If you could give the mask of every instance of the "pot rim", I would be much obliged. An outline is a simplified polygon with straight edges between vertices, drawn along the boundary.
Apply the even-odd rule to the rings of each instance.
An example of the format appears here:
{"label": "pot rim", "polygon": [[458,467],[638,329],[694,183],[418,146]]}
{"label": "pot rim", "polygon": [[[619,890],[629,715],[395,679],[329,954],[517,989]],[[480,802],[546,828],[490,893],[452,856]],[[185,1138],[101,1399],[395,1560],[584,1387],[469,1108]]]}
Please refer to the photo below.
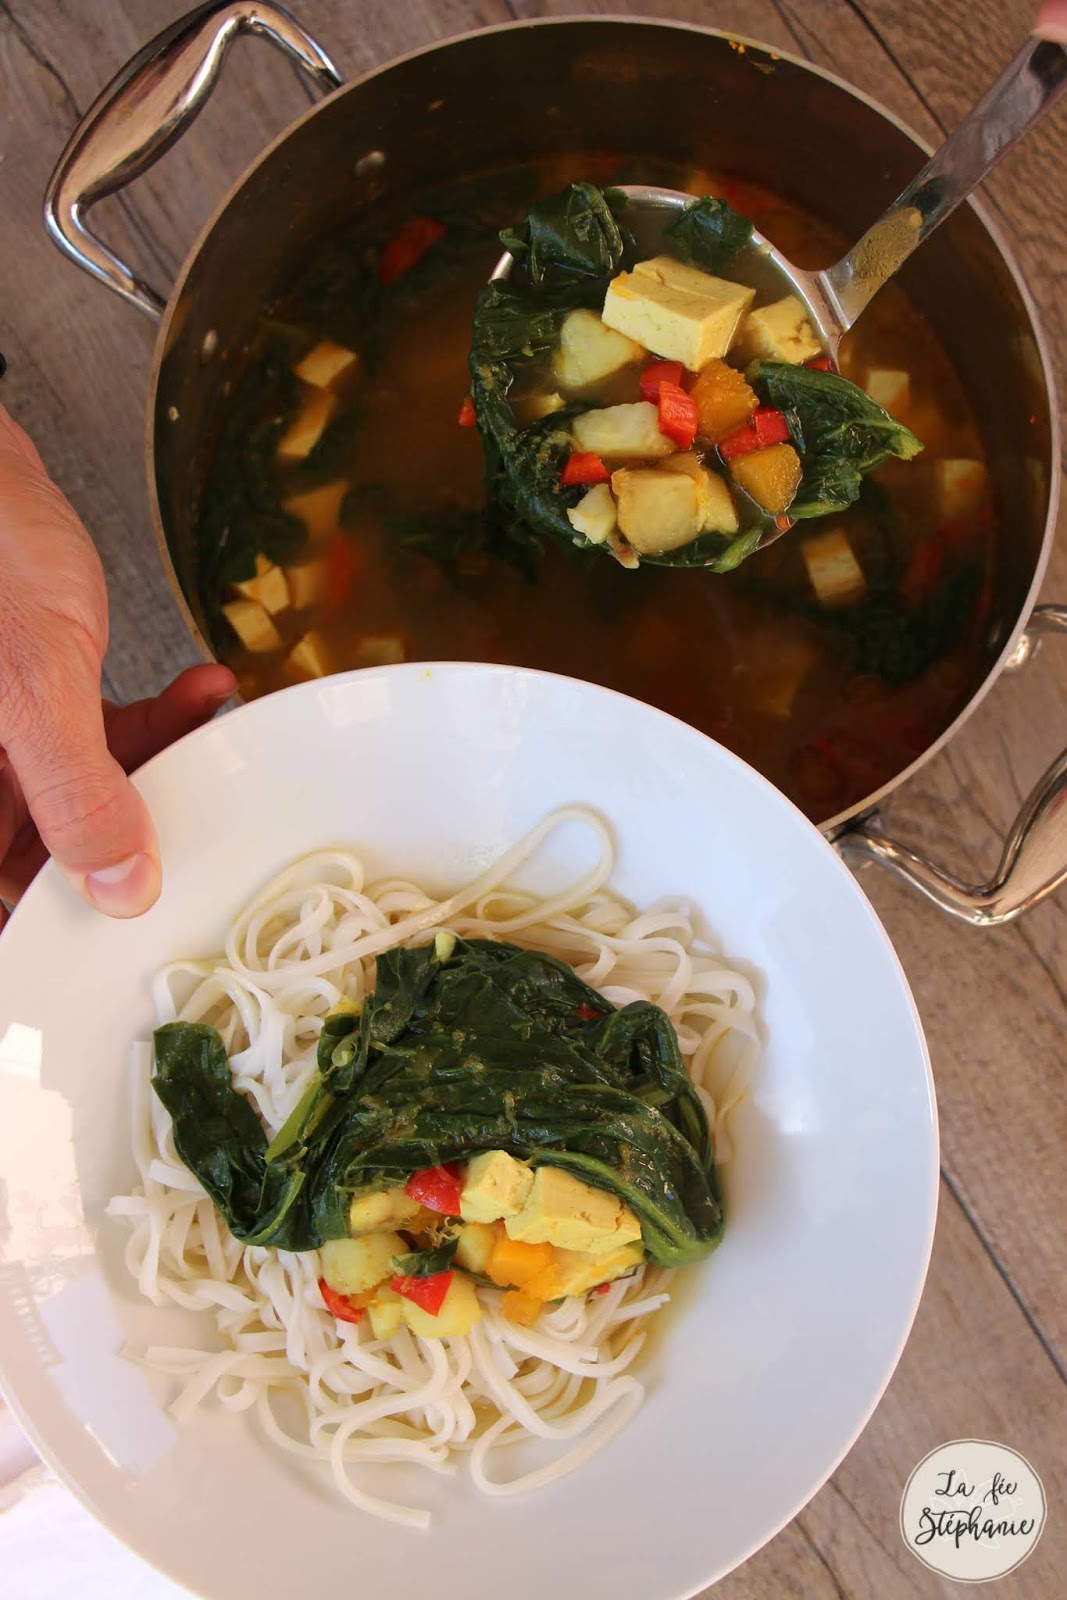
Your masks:
{"label": "pot rim", "polygon": [[[888,121],[928,158],[934,150],[904,119],[833,71],[749,36],[695,24],[651,17],[609,15],[525,18],[463,31],[392,57],[341,87],[288,123],[227,189],[191,243],[172,286],[160,323],[149,371],[146,416],[146,464],[153,533],[167,579],[190,633],[207,662],[216,658],[197,621],[178,580],[165,537],[158,495],[155,450],[156,401],[160,373],[173,321],[189,275],[206,242],[241,188],[292,134],[337,101],[387,71],[435,51],[486,35],[539,28],[600,24],[610,27],[655,28],[714,37],[789,63],[840,88]],[[990,237],[1014,280],[1033,332],[1049,406],[1050,492],[1043,534],[1030,586],[999,654],[950,725],[907,766],[857,804],[818,824],[821,831],[832,837],[879,809],[882,802],[946,746],[998,681],[1027,624],[1045,576],[1056,529],[1061,487],[1062,454],[1057,385],[1048,341],[1038,308],[1000,225],[978,199],[971,195],[966,202]]]}

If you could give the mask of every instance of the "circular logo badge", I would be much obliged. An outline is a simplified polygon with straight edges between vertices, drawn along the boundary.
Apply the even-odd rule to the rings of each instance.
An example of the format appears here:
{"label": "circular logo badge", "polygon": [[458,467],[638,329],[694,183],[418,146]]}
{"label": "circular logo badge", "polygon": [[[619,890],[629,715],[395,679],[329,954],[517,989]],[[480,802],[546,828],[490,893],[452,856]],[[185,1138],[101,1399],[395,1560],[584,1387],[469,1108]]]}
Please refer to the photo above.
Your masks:
{"label": "circular logo badge", "polygon": [[979,1583],[1001,1578],[1030,1556],[1042,1532],[1047,1507],[1042,1482],[1030,1464],[1012,1448],[991,1441],[964,1439],[941,1445],[927,1455],[914,1469],[903,1491],[900,1516],[901,1533],[910,1551],[930,1569],[955,1581]]}

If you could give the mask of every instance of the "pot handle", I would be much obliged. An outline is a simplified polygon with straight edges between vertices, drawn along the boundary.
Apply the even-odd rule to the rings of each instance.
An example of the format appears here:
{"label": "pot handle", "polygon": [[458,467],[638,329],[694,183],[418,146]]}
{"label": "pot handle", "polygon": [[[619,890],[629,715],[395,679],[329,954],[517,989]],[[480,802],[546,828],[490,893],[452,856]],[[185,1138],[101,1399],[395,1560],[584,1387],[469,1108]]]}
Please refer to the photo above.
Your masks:
{"label": "pot handle", "polygon": [[154,320],[161,316],[166,300],[119,259],[85,226],[85,214],[98,199],[117,191],[149,169],[179,138],[212,94],[230,43],[242,32],[263,36],[299,64],[327,91],[339,87],[343,80],[327,55],[283,7],[263,0],[211,0],[161,32],[128,62],[102,92],[75,129],[49,181],[44,202],[44,223],[54,242],[82,268]]}
{"label": "pot handle", "polygon": [[[968,885],[887,835],[877,813],[835,841],[840,854],[853,866],[874,862],[906,881],[948,914],[980,927],[1006,924],[1035,906],[1067,880],[1067,754],[1065,750],[1041,777],[1018,814],[1005,840],[1000,863],[994,877],[985,884]],[[1067,633],[1067,606],[1037,606],[1007,665],[1014,670],[1026,664],[1034,655],[1043,632]]]}

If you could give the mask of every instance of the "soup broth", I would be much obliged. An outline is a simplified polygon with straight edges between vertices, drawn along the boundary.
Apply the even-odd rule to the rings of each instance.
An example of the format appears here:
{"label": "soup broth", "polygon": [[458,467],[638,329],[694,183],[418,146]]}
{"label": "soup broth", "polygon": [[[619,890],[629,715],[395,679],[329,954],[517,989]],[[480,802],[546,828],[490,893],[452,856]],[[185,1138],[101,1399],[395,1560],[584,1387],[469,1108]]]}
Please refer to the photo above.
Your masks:
{"label": "soup broth", "polygon": [[[676,166],[577,156],[571,161],[502,170],[411,199],[406,211],[335,231],[263,317],[246,349],[228,355],[234,382],[201,498],[199,570],[201,601],[217,651],[235,669],[243,695],[256,696],[311,674],[397,660],[472,659],[537,667],[595,681],[659,706],[727,744],[764,773],[817,822],[831,818],[891,779],[944,730],[964,704],[981,669],[996,523],[980,436],[961,384],[931,329],[897,286],[885,288],[842,348],[840,366],[923,439],[924,455],[878,469],[850,511],[799,526],[730,575],[645,566],[629,572],[597,552],[548,544],[539,560],[488,547],[482,523],[482,456],[477,431],[456,425],[468,384],[467,361],[474,300],[499,251],[496,231],[537,197],[573,180],[647,182],[724,196],[797,264],[817,266],[833,258],[842,242],[807,214],[758,186]],[[290,575],[265,634],[242,642],[223,610],[256,552]],[[321,403],[292,370],[325,339],[357,355]],[[309,416],[309,395],[319,432],[306,455],[289,455],[294,419]]]}

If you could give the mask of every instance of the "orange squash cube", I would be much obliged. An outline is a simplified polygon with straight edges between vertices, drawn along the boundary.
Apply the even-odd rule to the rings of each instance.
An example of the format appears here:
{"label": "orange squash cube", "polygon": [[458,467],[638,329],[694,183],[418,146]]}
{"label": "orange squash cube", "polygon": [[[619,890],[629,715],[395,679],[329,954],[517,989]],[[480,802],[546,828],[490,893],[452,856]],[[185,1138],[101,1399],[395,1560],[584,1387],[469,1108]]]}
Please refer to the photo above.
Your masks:
{"label": "orange squash cube", "polygon": [[486,1274],[495,1283],[502,1287],[520,1289],[551,1265],[553,1260],[553,1247],[546,1243],[531,1243],[512,1239],[502,1232],[495,1244],[486,1266]]}
{"label": "orange squash cube", "polygon": [[519,1289],[510,1289],[503,1297],[501,1304],[502,1313],[506,1319],[518,1325],[527,1327],[531,1326],[543,1309],[543,1302],[533,1298]]}
{"label": "orange squash cube", "polygon": [[735,458],[729,464],[730,474],[735,484],[749,495],[763,510],[773,515],[780,515],[786,511],[797,493],[802,477],[802,468],[799,455],[793,447],[787,444],[775,444]]}
{"label": "orange squash cube", "polygon": [[702,368],[690,389],[690,397],[696,403],[698,415],[697,435],[709,444],[716,444],[750,420],[758,405],[758,398],[741,373],[721,359],[713,359]]}

